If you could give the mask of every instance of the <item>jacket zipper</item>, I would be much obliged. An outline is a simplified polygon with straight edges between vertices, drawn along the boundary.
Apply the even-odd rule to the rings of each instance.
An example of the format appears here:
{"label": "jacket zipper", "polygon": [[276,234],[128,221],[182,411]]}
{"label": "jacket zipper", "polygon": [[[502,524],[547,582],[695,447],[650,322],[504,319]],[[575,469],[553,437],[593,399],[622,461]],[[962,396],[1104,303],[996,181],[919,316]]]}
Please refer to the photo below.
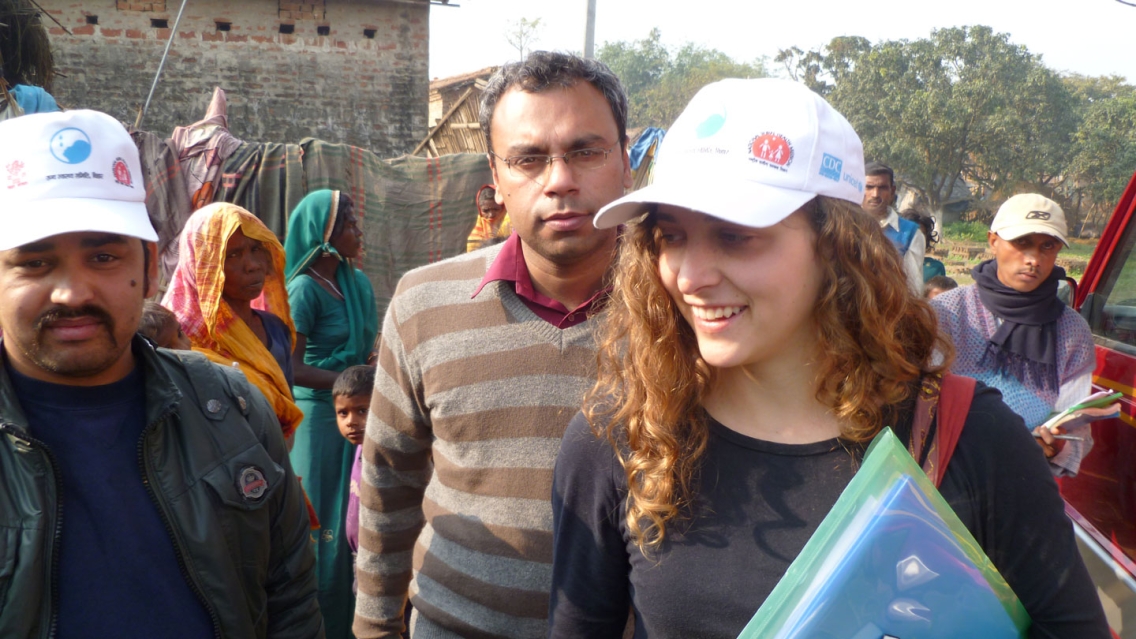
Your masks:
{"label": "jacket zipper", "polygon": [[62,476],[54,455],[45,443],[26,434],[15,428],[12,424],[0,423],[0,433],[7,432],[30,447],[38,447],[44,451],[53,475],[56,493],[56,515],[52,543],[52,551],[50,571],[51,589],[50,621],[47,635],[49,639],[54,637],[57,629],[59,592],[58,580],[58,568],[61,540],[63,508]]}
{"label": "jacket zipper", "polygon": [[145,443],[148,436],[160,422],[173,415],[176,411],[169,409],[154,421],[148,425],[138,443],[138,457],[139,467],[142,472],[143,484],[156,507],[172,543],[182,575],[200,602],[209,614],[213,626],[215,639],[222,639],[221,629],[219,619],[213,607],[204,594],[197,581],[188,569],[180,541],[166,513],[165,508],[159,497],[151,484],[149,477],[149,467],[145,455]]}

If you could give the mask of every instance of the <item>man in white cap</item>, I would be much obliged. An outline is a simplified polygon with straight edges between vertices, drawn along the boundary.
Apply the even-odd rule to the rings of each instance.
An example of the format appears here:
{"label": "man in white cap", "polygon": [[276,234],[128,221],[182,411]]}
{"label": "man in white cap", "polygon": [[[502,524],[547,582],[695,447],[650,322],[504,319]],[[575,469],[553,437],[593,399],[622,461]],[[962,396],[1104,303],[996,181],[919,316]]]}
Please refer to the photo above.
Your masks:
{"label": "man in white cap", "polygon": [[1019,194],[1007,200],[996,214],[987,237],[994,258],[977,265],[972,272],[976,283],[943,293],[932,300],[942,328],[951,337],[957,353],[951,372],[972,377],[1000,390],[1007,405],[1020,415],[1039,441],[1056,476],[1074,475],[1093,444],[1086,421],[1068,433],[1040,428],[1050,414],[1076,404],[1091,393],[1091,376],[1095,363],[1092,334],[1086,321],[1057,297],[1057,285],[1066,277],[1063,269],[1055,264],[1059,252],[1067,245],[1065,215],[1058,204],[1038,194]]}
{"label": "man in white cap", "polygon": [[306,511],[277,420],[263,396],[236,371],[213,365],[195,353],[159,350],[136,334],[145,298],[157,289],[156,234],[147,216],[139,156],[127,131],[110,116],[92,111],[75,111],[0,121],[0,443],[0,637],[322,637]]}

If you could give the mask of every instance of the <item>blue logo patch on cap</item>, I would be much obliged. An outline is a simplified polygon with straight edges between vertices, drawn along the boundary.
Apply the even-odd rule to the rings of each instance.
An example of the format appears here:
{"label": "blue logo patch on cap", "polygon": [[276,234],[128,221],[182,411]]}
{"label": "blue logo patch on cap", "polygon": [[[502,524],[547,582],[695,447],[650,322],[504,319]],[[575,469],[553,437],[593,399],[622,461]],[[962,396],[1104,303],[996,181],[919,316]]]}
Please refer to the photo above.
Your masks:
{"label": "blue logo patch on cap", "polygon": [[77,128],[71,127],[59,130],[50,140],[50,150],[53,156],[61,162],[68,164],[79,164],[85,161],[90,157],[92,150],[90,139],[85,132]]}
{"label": "blue logo patch on cap", "polygon": [[718,114],[712,114],[696,127],[696,136],[700,139],[709,137],[715,134],[724,126],[726,119],[724,115]]}
{"label": "blue logo patch on cap", "polygon": [[842,167],[843,163],[841,159],[824,152],[819,171],[819,175],[828,179],[839,182],[841,178]]}

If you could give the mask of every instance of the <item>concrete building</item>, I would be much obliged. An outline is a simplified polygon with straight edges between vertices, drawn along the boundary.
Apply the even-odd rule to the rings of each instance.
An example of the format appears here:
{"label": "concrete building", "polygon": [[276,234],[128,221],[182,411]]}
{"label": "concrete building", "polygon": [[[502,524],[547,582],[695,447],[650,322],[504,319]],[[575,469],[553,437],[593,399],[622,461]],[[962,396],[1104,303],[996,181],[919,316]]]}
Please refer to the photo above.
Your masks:
{"label": "concrete building", "polygon": [[307,136],[364,147],[385,158],[410,152],[427,132],[429,0],[256,0],[189,0],[175,35],[172,31],[181,0],[38,0],[45,10],[71,33],[46,18],[59,73],[53,92],[63,107],[101,109],[128,123],[134,123],[144,103],[168,39],[174,37],[170,54],[142,128],[166,136],[177,126],[190,124],[203,116],[215,85],[228,92],[230,129],[239,139],[263,142],[298,142]]}

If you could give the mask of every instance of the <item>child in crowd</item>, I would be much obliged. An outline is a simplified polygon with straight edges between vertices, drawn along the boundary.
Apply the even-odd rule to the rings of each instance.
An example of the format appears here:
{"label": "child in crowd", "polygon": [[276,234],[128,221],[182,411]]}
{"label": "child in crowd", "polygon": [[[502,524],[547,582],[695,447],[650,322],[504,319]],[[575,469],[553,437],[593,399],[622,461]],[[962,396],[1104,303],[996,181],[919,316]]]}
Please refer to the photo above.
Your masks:
{"label": "child in crowd", "polygon": [[931,299],[947,291],[958,287],[958,283],[953,278],[943,275],[939,275],[931,278],[926,281],[924,289],[924,299]]}
{"label": "child in crowd", "polygon": [[358,365],[346,368],[333,383],[332,394],[337,424],[341,435],[357,448],[350,477],[350,491],[345,526],[347,538],[353,555],[358,550],[359,483],[361,479],[361,451],[375,374],[375,366]]}
{"label": "child in crowd", "polygon": [[192,348],[190,341],[181,328],[177,318],[173,312],[151,299],[145,302],[138,332],[159,347],[178,350],[188,350]]}

